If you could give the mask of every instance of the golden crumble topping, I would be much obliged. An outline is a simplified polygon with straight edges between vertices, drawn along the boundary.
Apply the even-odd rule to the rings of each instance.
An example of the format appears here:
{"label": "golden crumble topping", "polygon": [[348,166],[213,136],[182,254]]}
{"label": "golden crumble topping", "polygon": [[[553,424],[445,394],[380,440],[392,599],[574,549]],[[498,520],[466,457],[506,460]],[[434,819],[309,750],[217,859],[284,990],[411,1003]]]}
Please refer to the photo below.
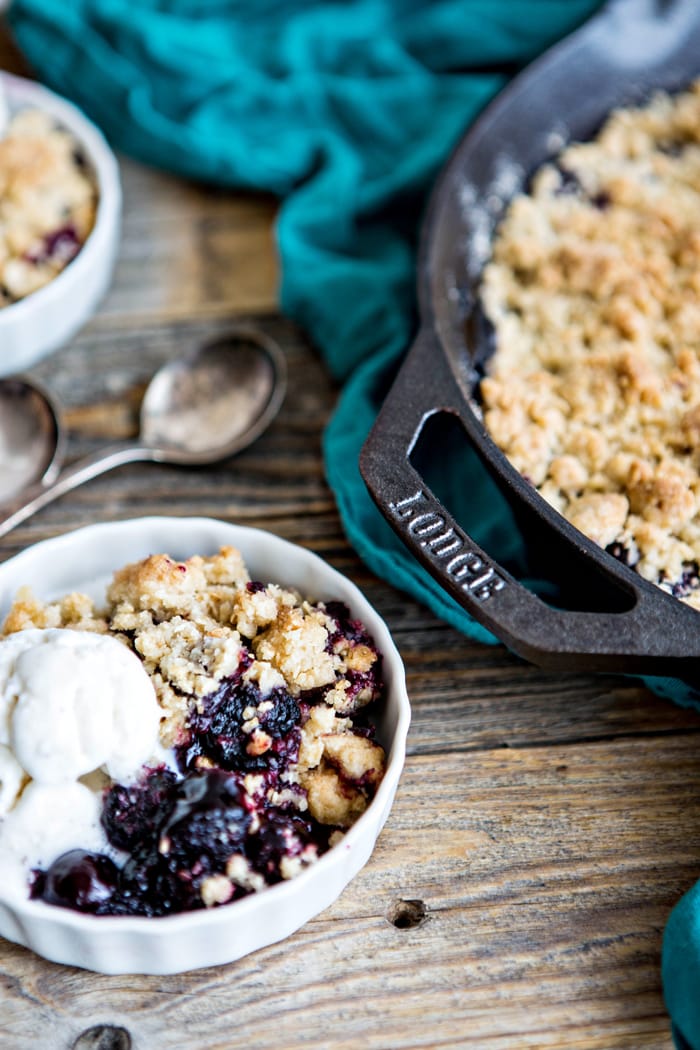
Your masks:
{"label": "golden crumble topping", "polygon": [[0,307],[8,305],[45,285],[57,275],[77,253],[94,226],[96,207],[95,184],[80,156],[78,145],[71,134],[58,126],[49,115],[35,109],[19,111],[11,120],[0,142]]}
{"label": "golden crumble topping", "polygon": [[327,650],[328,637],[328,619],[321,610],[313,609],[308,603],[291,608],[282,606],[272,624],[255,636],[253,647],[258,660],[267,661],[300,691],[331,685],[335,682],[335,672],[338,661]]}
{"label": "golden crumble topping", "polygon": [[94,603],[88,596],[75,592],[58,601],[45,603],[36,598],[29,587],[24,586],[19,590],[3,626],[3,634],[10,634],[27,628],[53,628],[70,627],[103,633],[108,630],[107,621],[95,611]]}
{"label": "golden crumble topping", "polygon": [[482,384],[485,425],[517,469],[575,526],[631,565],[643,576],[700,609],[700,514],[700,81],[678,96],[657,95],[643,108],[614,111],[595,140],[570,146],[535,175],[530,191],[514,198],[495,237],[492,257],[483,274],[482,304],[496,331],[496,349]]}

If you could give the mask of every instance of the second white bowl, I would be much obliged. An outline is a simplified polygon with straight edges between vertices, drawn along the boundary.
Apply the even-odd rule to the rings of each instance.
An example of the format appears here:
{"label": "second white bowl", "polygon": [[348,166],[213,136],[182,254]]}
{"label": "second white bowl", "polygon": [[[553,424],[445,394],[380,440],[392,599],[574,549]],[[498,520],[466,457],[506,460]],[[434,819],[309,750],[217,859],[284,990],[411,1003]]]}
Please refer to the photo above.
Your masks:
{"label": "second white bowl", "polygon": [[49,283],[26,297],[0,310],[0,376],[23,371],[68,341],[94,311],[110,282],[119,240],[121,205],[121,191],[117,162],[100,131],[72,104],[35,82],[5,73],[0,74],[10,113],[26,108],[36,108],[48,113],[73,135],[82,148],[96,180],[98,197],[95,225],[75,258]]}

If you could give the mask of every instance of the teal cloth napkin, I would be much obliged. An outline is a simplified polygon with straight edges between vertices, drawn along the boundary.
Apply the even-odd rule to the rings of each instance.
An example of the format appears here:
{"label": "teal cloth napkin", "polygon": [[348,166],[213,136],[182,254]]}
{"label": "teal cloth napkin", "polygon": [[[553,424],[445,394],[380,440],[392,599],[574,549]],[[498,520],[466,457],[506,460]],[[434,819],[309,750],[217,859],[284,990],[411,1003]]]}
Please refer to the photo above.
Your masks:
{"label": "teal cloth napkin", "polygon": [[[343,389],[323,441],[326,469],[348,537],[364,560],[380,575],[426,603],[442,618],[479,641],[494,642],[415,562],[374,507],[356,468],[359,452],[415,326],[414,257],[417,231],[426,193],[449,151],[472,119],[519,68],[595,12],[599,0],[268,0],[16,0],[8,13],[18,43],[41,78],[79,104],[101,126],[117,147],[151,164],[218,184],[271,191],[282,199],[276,228],[282,269],[281,308],[306,329]],[[675,1024],[693,1050],[700,1050],[700,906],[697,888],[678,905],[666,932],[664,966],[667,998]],[[473,463],[469,475],[443,479],[452,488],[458,516],[487,550],[505,552],[505,566],[521,577],[526,570],[523,547],[505,506],[491,490],[488,478]],[[698,696],[677,682],[649,678],[651,687],[680,703],[697,705]]]}
{"label": "teal cloth napkin", "polygon": [[673,1022],[673,1033],[678,1050],[697,1050],[700,1045],[700,881],[680,901],[673,910],[664,931],[662,959],[662,977],[666,1003]]}

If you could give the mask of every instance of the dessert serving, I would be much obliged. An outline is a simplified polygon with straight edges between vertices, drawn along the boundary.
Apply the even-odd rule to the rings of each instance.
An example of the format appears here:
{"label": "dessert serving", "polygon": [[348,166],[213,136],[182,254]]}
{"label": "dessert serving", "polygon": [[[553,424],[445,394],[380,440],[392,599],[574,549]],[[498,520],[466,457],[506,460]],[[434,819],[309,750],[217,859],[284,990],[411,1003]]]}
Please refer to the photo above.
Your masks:
{"label": "dessert serving", "polygon": [[572,145],[536,173],[529,191],[514,198],[495,235],[492,258],[484,269],[481,293],[485,313],[494,325],[496,347],[481,385],[485,426],[516,468],[576,527],[643,576],[694,607],[700,608],[700,204],[700,81],[679,95],[656,94],[646,106],[614,111],[594,141]]}
{"label": "dessert serving", "polygon": [[384,775],[385,752],[374,738],[373,706],[383,698],[382,657],[364,625],[340,601],[308,601],[294,589],[252,579],[238,549],[224,544],[216,554],[178,560],[166,554],[149,555],[114,572],[103,605],[76,591],[49,602],[21,589],[5,620],[0,647],[0,862],[4,891],[100,916],[160,916],[223,905],[299,875],[338,842],[368,806]]}
{"label": "dessert serving", "polygon": [[81,147],[73,135],[46,112],[36,108],[24,108],[14,114],[0,139],[0,308],[8,306],[47,284],[63,270],[79,252],[94,226],[97,202],[96,184]]}
{"label": "dessert serving", "polygon": [[[0,695],[11,678],[14,715],[0,702],[3,754],[14,757],[14,803],[1,823],[8,848],[0,850],[0,935],[53,961],[105,973],[167,974],[228,963],[285,938],[332,903],[367,862],[391,808],[403,766],[410,713],[403,664],[385,622],[353,583],[310,551],[267,532],[206,518],[147,517],[88,526],[32,545],[0,564],[0,621],[13,630],[2,643],[10,655],[0,665]],[[300,679],[287,645],[272,655],[286,631],[252,618],[215,625],[234,610],[226,597],[266,604],[272,588],[248,588],[249,581],[276,581],[282,618],[293,632],[298,617],[316,623],[306,656],[322,653],[328,680]],[[116,702],[106,657],[91,650],[68,657],[75,674],[55,676],[68,684],[55,702],[42,699],[41,674],[26,671],[34,661],[19,650],[39,644],[55,651],[57,634],[70,646],[108,645],[130,661],[131,702]],[[29,743],[23,728],[31,723],[51,754],[53,738],[63,749],[72,726],[80,738],[56,764],[53,784],[27,753],[44,747]],[[170,599],[145,566],[157,551],[169,551],[172,566],[163,577],[178,581]],[[381,760],[381,776],[363,775],[366,765],[340,767],[339,752],[359,740],[358,754]],[[59,857],[76,849],[92,856],[81,874],[69,859],[70,878],[64,883],[61,869],[49,870]],[[136,696],[145,708],[141,739],[124,736]],[[362,622],[378,656],[369,668],[353,625]],[[92,711],[94,667],[101,662],[104,681],[100,703]],[[381,699],[365,706],[363,690],[381,674]],[[157,707],[156,729],[146,710],[143,677]],[[197,600],[184,581],[207,578],[206,593]],[[239,708],[245,672],[256,701]],[[74,906],[69,897],[86,886],[88,911]],[[21,695],[30,692],[21,706],[36,713],[13,726]],[[30,792],[24,825],[9,818]],[[183,731],[186,693],[192,695],[194,720]],[[141,585],[144,589],[143,608],[127,608]],[[228,563],[241,586],[216,574]],[[335,600],[348,608],[350,617],[339,624],[340,608],[327,609]],[[342,812],[328,808],[342,783]],[[212,702],[209,681],[220,677],[221,694]],[[362,666],[350,667],[346,658],[355,646]],[[222,555],[221,548],[236,548],[243,561]],[[121,620],[113,631],[107,623],[118,607]],[[325,738],[313,715],[327,718]],[[142,635],[143,657],[135,650],[135,636]],[[268,675],[256,676],[261,664],[270,664]],[[297,680],[282,689],[278,676]],[[190,651],[188,637],[203,640]],[[105,823],[119,841],[110,844]],[[296,596],[312,596],[308,608]],[[325,635],[333,652],[318,644]],[[54,670],[67,656],[56,654]],[[99,763],[96,773],[79,770]],[[295,595],[287,606],[282,593]]]}

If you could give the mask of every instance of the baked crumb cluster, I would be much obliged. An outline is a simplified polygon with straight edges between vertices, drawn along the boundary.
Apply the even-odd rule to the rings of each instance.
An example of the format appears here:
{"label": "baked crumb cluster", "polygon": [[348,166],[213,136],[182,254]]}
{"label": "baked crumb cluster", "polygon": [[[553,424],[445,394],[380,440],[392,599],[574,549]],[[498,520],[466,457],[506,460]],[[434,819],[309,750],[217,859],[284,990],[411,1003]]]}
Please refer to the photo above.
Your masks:
{"label": "baked crumb cluster", "polygon": [[[118,891],[92,911],[155,914],[222,903],[294,875],[318,858],[366,809],[383,775],[386,756],[374,739],[366,707],[381,696],[381,657],[362,624],[339,602],[313,603],[278,585],[251,581],[239,551],[226,546],[213,556],[177,561],[162,553],[117,570],[107,591],[106,606],[100,609],[85,595],[71,594],[56,602],[41,602],[26,588],[19,593],[2,628],[5,635],[29,628],[65,628],[113,634],[138,654],[153,683],[162,712],[160,742],[175,754],[178,770],[151,769],[139,785],[114,785],[106,796],[103,823],[114,848],[143,850],[144,824],[156,828],[143,891],[134,890],[131,870],[128,893]],[[50,872],[39,875],[35,894],[52,901],[57,877]],[[172,831],[172,812],[184,826]],[[94,882],[97,862],[88,860]],[[161,911],[155,900],[167,901]]]}
{"label": "baked crumb cluster", "polygon": [[0,307],[7,306],[46,285],[75,257],[94,225],[96,208],[96,190],[76,142],[71,134],[57,125],[49,115],[37,109],[26,109],[19,112],[11,119],[0,142]]}
{"label": "baked crumb cluster", "polygon": [[676,97],[658,93],[645,108],[615,110],[593,142],[571,145],[536,174],[529,192],[514,198],[494,239],[493,255],[483,274],[482,303],[496,330],[496,348],[481,386],[485,423],[491,435],[519,471],[575,526],[648,579],[700,609],[700,246],[700,81]]}

